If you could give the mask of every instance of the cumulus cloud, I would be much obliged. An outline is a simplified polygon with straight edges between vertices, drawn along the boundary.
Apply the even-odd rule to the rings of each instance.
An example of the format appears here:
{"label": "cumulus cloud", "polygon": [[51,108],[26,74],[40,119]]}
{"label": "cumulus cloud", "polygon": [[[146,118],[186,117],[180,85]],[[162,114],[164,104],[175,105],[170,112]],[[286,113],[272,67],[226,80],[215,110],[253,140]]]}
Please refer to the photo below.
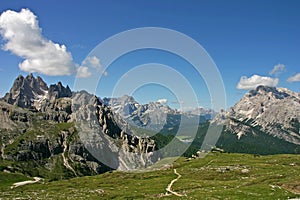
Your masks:
{"label": "cumulus cloud", "polygon": [[157,102],[163,104],[165,104],[169,101],[166,99],[160,99],[158,100],[157,101]]}
{"label": "cumulus cloud", "polygon": [[267,86],[276,87],[279,81],[279,79],[277,78],[266,77],[257,75],[254,75],[248,78],[246,76],[242,76],[237,86],[237,89],[242,89],[246,90],[255,89],[257,86],[262,85]]}
{"label": "cumulus cloud", "polygon": [[299,82],[300,80],[300,73],[298,73],[294,75],[290,77],[289,77],[287,81],[290,82]]}
{"label": "cumulus cloud", "polygon": [[9,51],[18,56],[24,59],[22,63],[18,64],[20,69],[27,72],[37,72],[43,74],[52,76],[61,75],[70,75],[76,72],[77,67],[79,71],[86,72],[86,68],[78,68],[74,62],[71,53],[67,51],[66,45],[61,45],[53,42],[42,35],[42,31],[40,27],[36,16],[28,9],[22,9],[19,13],[11,10],[7,10],[0,15],[0,33],[2,36],[6,43],[3,48],[4,50]]}
{"label": "cumulus cloud", "polygon": [[83,61],[83,65],[88,65],[86,66],[92,67],[99,70],[102,68],[99,58],[95,56],[91,56],[93,57],[88,57]]}
{"label": "cumulus cloud", "polygon": [[87,57],[82,63],[82,65],[85,67],[81,67],[82,69],[78,70],[77,74],[79,73],[83,73],[83,72],[83,68],[85,73],[82,75],[77,75],[77,77],[84,78],[86,78],[92,75],[93,74],[89,71],[92,70],[93,72],[93,69],[97,70],[97,71],[102,73],[103,76],[108,76],[108,73],[102,69],[102,64],[101,66],[100,60],[99,58],[95,56],[90,56],[92,57]]}
{"label": "cumulus cloud", "polygon": [[274,75],[277,76],[281,73],[285,71],[285,65],[281,64],[276,64],[278,65],[275,65],[271,71],[269,73],[270,75]]}
{"label": "cumulus cloud", "polygon": [[93,74],[87,69],[89,68],[85,66],[81,66],[77,69],[77,73],[76,77],[79,78],[87,78],[91,76]]}

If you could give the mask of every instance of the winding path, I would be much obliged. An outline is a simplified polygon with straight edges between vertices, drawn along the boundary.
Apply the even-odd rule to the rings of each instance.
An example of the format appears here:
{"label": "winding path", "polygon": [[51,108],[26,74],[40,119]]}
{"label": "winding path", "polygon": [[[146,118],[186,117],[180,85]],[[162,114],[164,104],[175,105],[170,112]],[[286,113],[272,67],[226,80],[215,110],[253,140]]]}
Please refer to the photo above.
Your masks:
{"label": "winding path", "polygon": [[34,180],[25,181],[14,183],[11,187],[11,189],[21,186],[29,184],[31,184],[39,182],[39,181],[42,179],[38,177],[34,177]]}
{"label": "winding path", "polygon": [[174,169],[174,174],[178,175],[177,176],[177,178],[173,179],[168,185],[166,189],[167,192],[166,195],[170,195],[168,194],[170,193],[176,196],[180,197],[187,196],[176,192],[172,190],[172,185],[181,178],[181,175],[176,171],[178,170]]}

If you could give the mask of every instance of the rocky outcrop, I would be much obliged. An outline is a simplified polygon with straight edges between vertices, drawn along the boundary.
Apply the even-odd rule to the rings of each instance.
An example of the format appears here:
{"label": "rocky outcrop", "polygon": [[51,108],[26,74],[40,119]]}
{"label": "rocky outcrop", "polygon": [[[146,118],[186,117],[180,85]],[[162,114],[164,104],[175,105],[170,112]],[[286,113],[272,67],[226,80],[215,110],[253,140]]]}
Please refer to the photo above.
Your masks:
{"label": "rocky outcrop", "polygon": [[126,123],[119,118],[114,117],[113,113],[106,105],[102,104],[96,96],[88,94],[89,93],[83,91],[75,94],[74,93],[72,110],[77,129],[81,140],[86,146],[93,156],[100,160],[106,165],[115,169],[126,170],[132,170],[146,167],[154,163],[158,158],[154,152],[156,148],[155,142],[149,138],[145,137],[146,138],[139,137],[132,134],[129,129],[126,129]]}
{"label": "rocky outcrop", "polygon": [[225,125],[227,131],[235,133],[239,139],[240,139],[250,133],[255,134],[255,130],[260,131],[275,137],[294,144],[300,144],[300,132],[299,128],[300,114],[300,93],[296,93],[284,88],[278,88],[263,86],[258,86],[256,89],[249,92],[236,104],[226,112],[221,113],[215,118],[214,122],[221,123]]}
{"label": "rocky outcrop", "polygon": [[21,74],[14,82],[12,88],[11,88],[9,93],[6,93],[6,94],[3,98],[4,101],[10,104],[18,106],[24,108],[32,108],[34,99],[39,98],[47,93],[48,89],[47,85],[39,76],[36,78],[31,74],[24,78]]}
{"label": "rocky outcrop", "polygon": [[43,113],[44,120],[49,120],[59,122],[59,123],[64,122],[72,122],[72,109],[71,107],[72,103],[72,99],[64,97],[65,98],[54,99],[53,98],[51,102],[49,99],[46,99],[42,102],[41,103],[39,107],[39,112]]}
{"label": "rocky outcrop", "polygon": [[64,87],[61,82],[56,83],[58,84],[53,84],[48,88],[47,84],[39,76],[36,78],[31,74],[25,77],[25,78],[21,75],[15,80],[11,89],[9,93],[8,93],[1,99],[8,103],[22,108],[26,108],[35,109],[39,111],[45,111],[45,107],[49,106],[53,106],[56,102],[56,100],[65,97],[69,98],[72,96],[72,92],[68,86]]}
{"label": "rocky outcrop", "polygon": [[61,82],[59,82],[56,84],[50,85],[48,92],[48,98],[50,101],[50,102],[55,100],[56,99],[66,97],[70,97],[72,96],[72,92],[69,87],[70,86],[64,87]]}
{"label": "rocky outcrop", "polygon": [[34,118],[34,114],[32,111],[23,109],[9,104],[5,102],[1,101],[0,102],[0,128],[3,129],[10,130],[19,129],[21,130],[28,126],[32,123]]}
{"label": "rocky outcrop", "polygon": [[[72,113],[66,108],[71,108],[71,99],[63,98],[59,101],[66,101],[69,103],[55,103],[56,107],[50,108],[49,112],[38,112],[8,104],[8,103],[0,101],[0,135],[1,159],[5,159],[18,163],[22,163],[22,167],[12,168],[9,170],[15,170],[21,172],[30,174],[34,171],[39,171],[38,169],[48,170],[50,175],[57,167],[57,163],[60,157],[67,161],[68,165],[76,171],[76,175],[90,175],[102,173],[111,169],[92,156],[78,136],[77,131],[72,123],[64,123],[65,119],[60,119],[62,113],[69,113],[68,116]],[[68,170],[66,170],[65,174],[61,174],[61,179],[75,175],[68,174]],[[29,167],[33,160],[35,164],[35,168]],[[49,176],[46,174],[39,174],[40,176]],[[62,161],[60,165],[65,165]]]}
{"label": "rocky outcrop", "polygon": [[[110,108],[103,104],[97,97],[86,92],[80,92],[73,94],[68,86],[64,87],[60,82],[49,87],[39,78],[30,75],[24,79],[21,75],[18,77],[8,95],[0,103],[0,138],[1,158],[9,160],[12,162],[21,163],[22,167],[16,167],[15,170],[29,174],[47,170],[50,175],[53,172],[56,179],[58,176],[67,177],[98,174],[113,169],[121,169],[130,170],[148,166],[158,159],[155,155],[156,146],[153,140],[136,136],[130,131],[129,125],[118,116],[114,115]],[[61,175],[54,171],[60,169]],[[47,176],[47,174],[40,174],[37,176]],[[21,105],[15,102],[23,102]],[[10,100],[9,96],[15,97]]]}
{"label": "rocky outcrop", "polygon": [[[3,157],[8,160],[25,163],[28,162],[33,161],[38,164],[37,168],[43,168],[44,166],[48,166],[48,170],[55,170],[51,168],[53,168],[55,164],[53,158],[61,156],[63,161],[60,165],[63,165],[72,172],[74,176],[81,175],[90,175],[102,173],[109,169],[91,155],[80,141],[75,138],[74,136],[76,133],[75,129],[72,127],[67,130],[60,130],[57,132],[57,136],[36,135],[29,139],[16,139],[12,144],[18,143],[17,147],[11,149],[9,144],[4,148]],[[23,169],[24,172],[30,171],[30,169]],[[26,136],[29,133],[25,133]],[[76,170],[75,172],[74,167]]]}

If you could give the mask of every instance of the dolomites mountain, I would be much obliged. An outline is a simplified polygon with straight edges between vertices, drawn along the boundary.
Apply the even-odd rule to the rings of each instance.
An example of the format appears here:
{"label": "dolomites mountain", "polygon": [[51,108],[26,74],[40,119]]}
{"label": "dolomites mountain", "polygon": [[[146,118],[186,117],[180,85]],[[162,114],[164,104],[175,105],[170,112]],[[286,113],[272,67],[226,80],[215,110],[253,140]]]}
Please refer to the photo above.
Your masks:
{"label": "dolomites mountain", "polygon": [[173,109],[168,106],[163,104],[159,102],[151,102],[147,104],[141,104],[136,101],[133,97],[126,95],[118,98],[104,98],[103,100],[104,104],[110,107],[113,111],[119,115],[129,123],[136,126],[151,130],[158,131],[165,129],[172,129],[180,124],[181,120],[185,121],[188,120],[193,121],[199,118],[199,125],[207,121],[212,119],[216,114],[216,112],[210,109],[200,108],[196,108],[193,110],[184,112]]}
{"label": "dolomites mountain", "polygon": [[71,176],[97,174],[112,169],[131,170],[146,167],[156,161],[159,158],[155,154],[156,146],[155,142],[149,138],[145,138],[136,136],[130,131],[128,124],[119,117],[114,115],[112,111],[95,96],[84,91],[78,92],[72,92],[68,86],[64,87],[61,82],[49,86],[39,77],[36,78],[31,74],[26,77],[20,76],[16,79],[10,91],[0,101],[0,159],[8,160],[14,164],[5,167],[7,171],[18,171],[37,176],[49,176],[54,179]]}
{"label": "dolomites mountain", "polygon": [[111,166],[116,169],[125,170],[130,170],[148,166],[157,160],[157,155],[152,151],[156,150],[155,142],[147,137],[142,138],[134,135],[130,130],[127,124],[120,118],[114,115],[110,108],[101,103],[97,97],[86,92],[74,93],[73,100],[73,106],[72,110],[76,124],[80,139],[84,143],[86,148],[91,152],[93,156],[100,160],[105,164]]}
{"label": "dolomites mountain", "polygon": [[249,92],[227,112],[220,113],[213,121],[225,125],[225,131],[227,131],[235,134],[238,139],[249,136],[249,134],[255,136],[258,132],[262,132],[273,137],[298,145],[300,145],[300,132],[299,128],[300,112],[300,93],[293,92],[287,89],[263,86],[258,86],[256,89]]}
{"label": "dolomites mountain", "polygon": [[15,105],[22,108],[29,108],[33,109],[40,110],[42,106],[46,104],[46,102],[53,102],[57,99],[65,97],[71,98],[72,93],[68,85],[66,88],[59,82],[48,87],[46,83],[39,76],[36,78],[31,74],[24,78],[21,74],[16,80],[15,80],[12,87],[8,93],[1,99],[10,104]]}
{"label": "dolomites mountain", "polygon": [[[135,134],[137,130],[132,129],[132,124],[143,128],[155,130],[167,129],[172,134],[173,129],[184,119],[184,128],[189,127],[190,122],[194,122],[195,116],[200,116],[200,123],[211,119],[215,114],[213,110],[198,108],[189,112],[180,112],[158,102],[142,105],[135,101],[133,97],[125,96],[118,98],[107,98],[101,99],[84,91],[72,92],[68,86],[64,87],[61,82],[48,86],[40,77],[36,78],[31,74],[26,77],[20,76],[15,80],[11,89],[0,101],[0,160],[6,160],[0,169],[53,179],[59,179],[63,177],[69,177],[98,174],[112,169],[129,170],[144,168],[152,164],[162,157],[157,152],[159,143],[161,145],[170,139],[158,136],[155,141],[142,133]],[[238,103],[227,111],[219,113],[210,123],[214,124],[223,125],[224,129],[216,146],[232,152],[260,153],[264,154],[285,153],[300,153],[300,134],[299,130],[300,94],[281,88],[260,86],[245,95]],[[194,140],[202,140],[205,133],[200,132],[206,128],[200,127],[199,137]],[[171,152],[176,151],[181,144],[179,139]],[[194,149],[200,148],[202,143],[192,143]],[[205,122],[204,127],[209,125]]]}
{"label": "dolomites mountain", "polygon": [[48,90],[48,87],[46,83],[39,76],[36,78],[31,74],[25,78],[21,75],[15,80],[12,87],[8,93],[4,96],[3,100],[10,104],[18,106],[24,108],[28,108],[32,107],[35,100],[40,99],[47,94]]}

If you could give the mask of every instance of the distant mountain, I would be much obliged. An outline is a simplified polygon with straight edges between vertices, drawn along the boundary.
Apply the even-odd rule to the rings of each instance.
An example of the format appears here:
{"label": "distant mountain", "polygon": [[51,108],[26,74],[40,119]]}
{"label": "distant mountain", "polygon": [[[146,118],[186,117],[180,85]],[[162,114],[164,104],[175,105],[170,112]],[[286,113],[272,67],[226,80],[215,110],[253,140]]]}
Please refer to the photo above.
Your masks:
{"label": "distant mountain", "polygon": [[191,110],[187,111],[180,112],[183,114],[188,115],[198,115],[202,116],[207,120],[212,120],[218,113],[215,111],[211,109],[207,108],[199,107],[200,108],[195,108]]}
{"label": "distant mountain", "polygon": [[[205,123],[207,121],[212,119],[216,114],[216,112],[210,109],[196,108],[190,111],[184,112],[173,109],[166,105],[162,104],[158,102],[152,102],[143,105],[138,103],[133,97],[126,95],[118,98],[104,98],[103,101],[105,105],[109,106],[112,110],[123,118],[128,122],[133,125],[143,128],[156,131],[173,129],[174,127],[178,127],[181,121],[181,116],[186,122],[186,120],[199,117],[199,124]],[[189,121],[194,121],[193,119]]]}
{"label": "distant mountain", "polygon": [[[51,179],[59,179],[62,177],[67,177],[97,174],[113,169],[123,169],[128,170],[145,167],[159,158],[153,153],[156,149],[156,145],[154,140],[137,136],[129,129],[127,123],[118,116],[114,115],[110,108],[103,104],[96,96],[83,91],[73,93],[68,86],[64,87],[61,82],[49,86],[39,77],[36,78],[31,74],[26,77],[20,76],[15,80],[11,89],[0,101],[0,160],[7,160],[0,165],[0,169],[4,169],[8,171],[16,171],[35,176],[47,177]],[[6,167],[5,163],[9,163]]]}
{"label": "distant mountain", "polygon": [[[262,152],[277,153],[294,153],[300,151],[300,131],[299,127],[300,115],[300,93],[293,92],[287,89],[263,86],[258,86],[256,89],[251,91],[245,95],[242,99],[226,112],[219,113],[211,123],[224,124],[224,129],[223,133],[218,144],[233,151],[258,153]],[[230,135],[235,135],[235,137],[231,137]]]}

